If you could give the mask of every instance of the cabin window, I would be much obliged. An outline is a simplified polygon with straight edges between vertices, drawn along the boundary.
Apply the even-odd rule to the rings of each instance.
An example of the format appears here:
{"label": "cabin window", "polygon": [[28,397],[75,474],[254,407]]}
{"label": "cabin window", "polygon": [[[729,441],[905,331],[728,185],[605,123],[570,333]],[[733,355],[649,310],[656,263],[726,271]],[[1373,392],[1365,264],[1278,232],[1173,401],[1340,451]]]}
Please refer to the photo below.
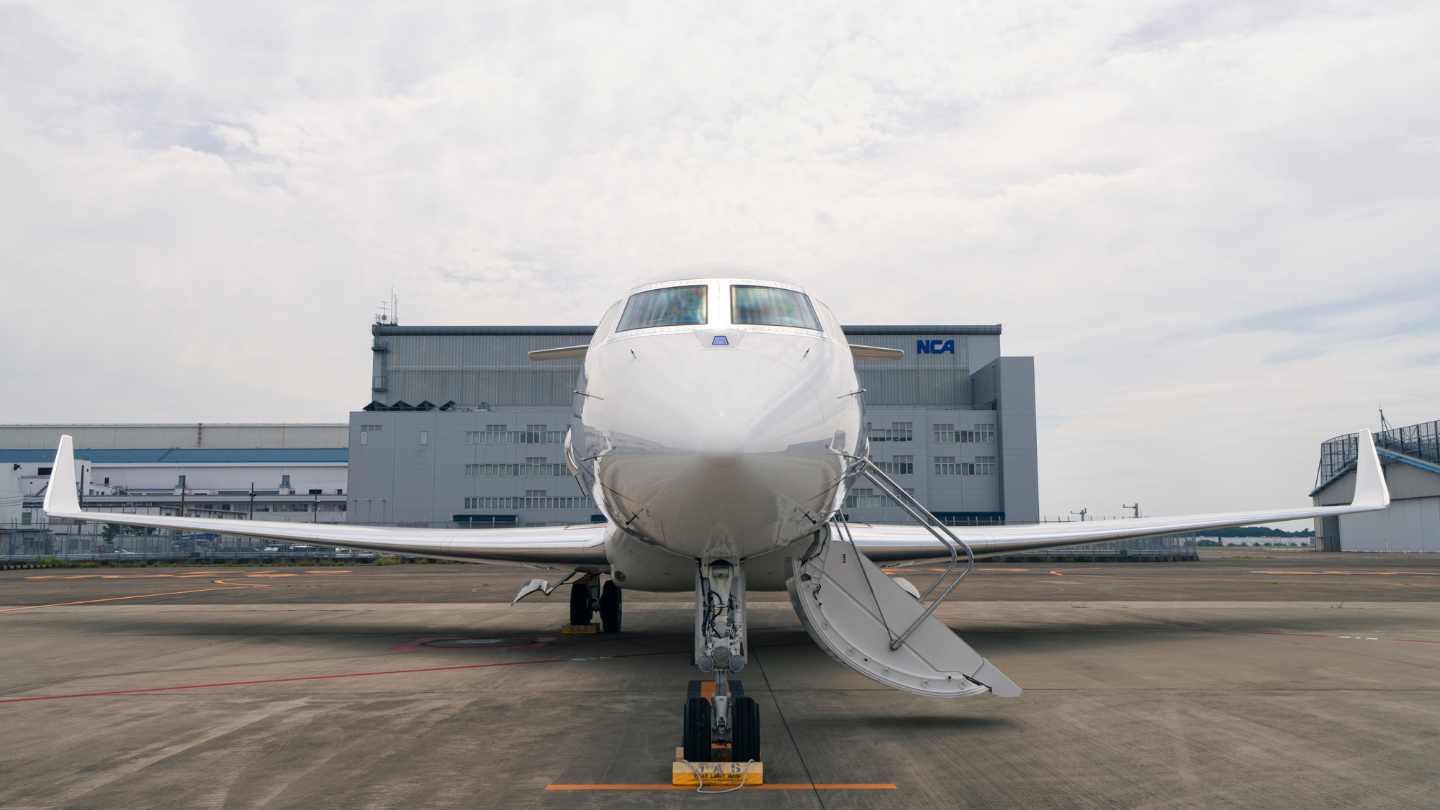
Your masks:
{"label": "cabin window", "polygon": [[808,297],[799,292],[777,288],[745,285],[731,285],[731,319],[733,324],[779,326],[820,330],[820,324]]}
{"label": "cabin window", "polygon": [[631,297],[616,331],[626,331],[645,328],[690,325],[703,325],[708,323],[707,300],[708,287],[704,285],[695,285],[665,288],[639,293]]}

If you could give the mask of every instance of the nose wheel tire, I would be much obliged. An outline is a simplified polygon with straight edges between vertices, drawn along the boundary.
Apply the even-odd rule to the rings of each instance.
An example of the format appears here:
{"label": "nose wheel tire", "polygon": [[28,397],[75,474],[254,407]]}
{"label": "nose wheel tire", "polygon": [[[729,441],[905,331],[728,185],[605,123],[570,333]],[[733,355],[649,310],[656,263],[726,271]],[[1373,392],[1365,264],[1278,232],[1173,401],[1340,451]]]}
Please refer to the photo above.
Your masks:
{"label": "nose wheel tire", "polygon": [[590,588],[588,583],[583,580],[572,585],[570,596],[570,625],[577,626],[590,624],[593,614],[589,604],[590,594]]}
{"label": "nose wheel tire", "polygon": [[758,705],[754,699],[749,697],[738,697],[732,703],[733,721],[732,762],[760,761],[760,718]]}
{"label": "nose wheel tire", "polygon": [[599,601],[599,610],[603,632],[608,633],[617,633],[621,631],[622,615],[622,591],[613,580],[605,583],[602,589]]}
{"label": "nose wheel tire", "polygon": [[704,697],[687,698],[684,714],[683,742],[684,758],[692,762],[711,762],[711,703]]}

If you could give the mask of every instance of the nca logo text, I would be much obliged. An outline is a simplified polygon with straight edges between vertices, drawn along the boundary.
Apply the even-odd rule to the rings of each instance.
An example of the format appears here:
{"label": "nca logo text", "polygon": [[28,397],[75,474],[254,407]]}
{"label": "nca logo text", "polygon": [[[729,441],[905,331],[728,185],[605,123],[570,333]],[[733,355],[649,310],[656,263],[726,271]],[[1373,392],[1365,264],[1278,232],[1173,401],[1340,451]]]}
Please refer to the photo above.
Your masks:
{"label": "nca logo text", "polygon": [[934,340],[917,340],[917,354],[932,354],[955,353],[955,340],[946,340],[936,339]]}

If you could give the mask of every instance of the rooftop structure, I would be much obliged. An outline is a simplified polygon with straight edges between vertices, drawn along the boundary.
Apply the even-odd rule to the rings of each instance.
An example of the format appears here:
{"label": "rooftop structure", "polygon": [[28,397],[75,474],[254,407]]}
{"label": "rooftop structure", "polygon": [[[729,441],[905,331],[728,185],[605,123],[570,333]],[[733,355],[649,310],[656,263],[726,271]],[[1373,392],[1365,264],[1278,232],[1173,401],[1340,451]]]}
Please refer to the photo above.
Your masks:
{"label": "rooftop structure", "polygon": [[[1382,416],[1382,431],[1373,434],[1392,499],[1390,507],[1385,511],[1316,519],[1316,549],[1323,551],[1379,551],[1440,552],[1440,420],[1398,428],[1389,428]],[[1326,506],[1348,503],[1354,492],[1359,435],[1353,433],[1335,437],[1322,443],[1316,484],[1310,495],[1315,505]]]}

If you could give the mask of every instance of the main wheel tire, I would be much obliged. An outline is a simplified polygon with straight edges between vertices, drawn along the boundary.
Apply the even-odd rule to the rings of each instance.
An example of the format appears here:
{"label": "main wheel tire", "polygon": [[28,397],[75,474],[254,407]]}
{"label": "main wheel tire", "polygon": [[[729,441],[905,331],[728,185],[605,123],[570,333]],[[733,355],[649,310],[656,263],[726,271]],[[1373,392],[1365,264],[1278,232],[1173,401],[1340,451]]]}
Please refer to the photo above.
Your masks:
{"label": "main wheel tire", "polygon": [[570,596],[570,625],[575,626],[589,625],[592,621],[593,613],[589,605],[590,589],[588,582],[582,581],[572,585]]}
{"label": "main wheel tire", "polygon": [[738,697],[732,703],[733,719],[732,762],[760,761],[760,718],[758,705],[754,699],[749,697]]}
{"label": "main wheel tire", "polygon": [[599,610],[603,632],[608,633],[617,633],[621,631],[622,617],[622,591],[613,580],[605,583],[602,589],[599,601]]}
{"label": "main wheel tire", "polygon": [[684,715],[683,746],[685,759],[692,762],[711,762],[711,703],[703,697],[687,698]]}

